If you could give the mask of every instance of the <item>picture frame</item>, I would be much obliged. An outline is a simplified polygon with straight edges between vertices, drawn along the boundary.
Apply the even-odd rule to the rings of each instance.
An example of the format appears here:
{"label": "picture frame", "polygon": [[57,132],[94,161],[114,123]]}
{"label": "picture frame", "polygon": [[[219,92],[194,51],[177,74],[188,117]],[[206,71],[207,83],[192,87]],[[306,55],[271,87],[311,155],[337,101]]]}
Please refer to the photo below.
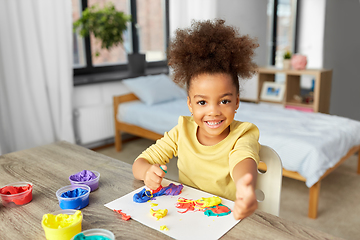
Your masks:
{"label": "picture frame", "polygon": [[265,101],[278,102],[282,102],[284,98],[285,86],[285,84],[281,83],[271,82],[267,81],[263,83],[261,91],[260,100]]}

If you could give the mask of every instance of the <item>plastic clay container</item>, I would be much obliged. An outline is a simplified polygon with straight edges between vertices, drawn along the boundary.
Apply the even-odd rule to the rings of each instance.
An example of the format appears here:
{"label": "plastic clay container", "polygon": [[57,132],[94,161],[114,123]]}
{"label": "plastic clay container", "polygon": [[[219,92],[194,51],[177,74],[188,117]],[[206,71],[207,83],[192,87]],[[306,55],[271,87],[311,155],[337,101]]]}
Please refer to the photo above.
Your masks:
{"label": "plastic clay container", "polygon": [[[82,228],[82,222],[83,216],[81,212],[81,217],[78,221],[67,227],[61,228],[52,228],[44,224],[43,220],[42,222],[42,226],[44,230],[46,239],[49,240],[69,240],[76,235],[81,232]],[[75,214],[76,210],[66,209],[68,210],[62,210],[51,213],[53,215],[64,214],[71,215]]]}
{"label": "plastic clay container", "polygon": [[105,240],[115,240],[115,236],[114,235],[111,231],[104,229],[88,229],[90,230],[85,230],[73,237],[71,240],[80,240],[84,239],[84,235],[86,237],[93,237],[90,239],[96,239],[95,236],[98,236],[98,239]]}
{"label": "plastic clay container", "polygon": [[[70,185],[60,188],[56,193],[56,195],[59,201],[60,208],[63,209],[77,209],[77,210],[81,209],[85,207],[89,204],[89,197],[90,191],[91,191],[89,186],[82,184],[78,184],[80,185]],[[69,198],[61,197],[62,194],[76,189],[79,188],[89,191],[86,194],[76,197]]]}
{"label": "plastic clay container", "polygon": [[32,196],[33,184],[29,182],[14,182],[1,187],[2,188],[9,186],[16,187],[23,187],[28,185],[29,184],[32,186],[27,190],[23,192],[9,195],[5,194],[0,194],[2,200],[2,204],[6,207],[13,207],[26,204],[30,202],[32,200]]}
{"label": "plastic clay container", "polygon": [[92,169],[91,172],[93,172],[96,176],[96,178],[89,181],[82,181],[80,182],[72,180],[73,175],[72,174],[69,178],[70,183],[73,185],[84,184],[90,187],[91,189],[91,191],[93,191],[97,189],[99,185],[100,173],[96,171],[92,171]]}

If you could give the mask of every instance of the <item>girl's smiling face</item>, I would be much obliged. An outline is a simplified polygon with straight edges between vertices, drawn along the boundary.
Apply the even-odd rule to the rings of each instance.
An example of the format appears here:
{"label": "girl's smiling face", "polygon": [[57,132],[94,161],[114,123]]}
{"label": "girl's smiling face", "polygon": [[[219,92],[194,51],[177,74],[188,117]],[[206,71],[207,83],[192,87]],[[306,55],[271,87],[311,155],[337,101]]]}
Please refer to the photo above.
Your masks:
{"label": "girl's smiling face", "polygon": [[187,102],[190,112],[192,112],[194,120],[198,126],[197,137],[199,142],[204,145],[214,145],[223,140],[228,135],[230,130],[229,127],[234,118],[235,112],[239,106],[239,96],[230,74],[220,73],[214,74],[202,74],[192,79],[189,88]]}

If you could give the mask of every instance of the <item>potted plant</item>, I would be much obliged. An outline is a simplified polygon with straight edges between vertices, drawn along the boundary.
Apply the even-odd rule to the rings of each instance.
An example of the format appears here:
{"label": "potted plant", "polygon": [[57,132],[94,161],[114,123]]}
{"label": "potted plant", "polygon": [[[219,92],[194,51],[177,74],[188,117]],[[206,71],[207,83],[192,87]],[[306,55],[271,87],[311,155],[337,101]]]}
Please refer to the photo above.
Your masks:
{"label": "potted plant", "polygon": [[291,59],[292,55],[290,51],[287,50],[284,54],[283,57],[284,58],[283,61],[283,69],[287,70],[290,69],[291,65]]}
{"label": "potted plant", "polygon": [[[102,8],[97,5],[87,8],[82,12],[82,16],[76,21],[73,24],[73,31],[76,32],[79,28],[79,34],[83,37],[89,36],[90,33],[93,33],[95,38],[101,41],[101,48],[109,50],[113,47],[121,44],[122,45],[124,41],[123,36],[124,31],[126,31],[128,22],[132,21],[131,16],[132,15],[128,15],[121,11],[117,11],[113,3],[109,3]],[[134,53],[128,54],[129,69],[131,73],[143,73],[145,70],[145,54]],[[95,51],[95,56],[99,56],[99,51]],[[135,62],[131,61],[135,58]]]}

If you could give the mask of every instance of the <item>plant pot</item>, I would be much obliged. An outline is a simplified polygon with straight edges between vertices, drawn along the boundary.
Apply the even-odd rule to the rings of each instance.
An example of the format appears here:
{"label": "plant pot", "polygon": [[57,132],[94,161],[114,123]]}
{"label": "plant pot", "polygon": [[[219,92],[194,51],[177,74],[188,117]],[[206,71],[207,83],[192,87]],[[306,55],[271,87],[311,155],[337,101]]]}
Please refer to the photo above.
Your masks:
{"label": "plant pot", "polygon": [[131,54],[128,54],[128,67],[130,74],[135,75],[140,75],[145,73],[146,65],[146,61],[145,54],[135,53]]}
{"label": "plant pot", "polygon": [[284,59],[283,62],[283,69],[286,70],[287,70],[291,69],[291,60],[289,59]]}

